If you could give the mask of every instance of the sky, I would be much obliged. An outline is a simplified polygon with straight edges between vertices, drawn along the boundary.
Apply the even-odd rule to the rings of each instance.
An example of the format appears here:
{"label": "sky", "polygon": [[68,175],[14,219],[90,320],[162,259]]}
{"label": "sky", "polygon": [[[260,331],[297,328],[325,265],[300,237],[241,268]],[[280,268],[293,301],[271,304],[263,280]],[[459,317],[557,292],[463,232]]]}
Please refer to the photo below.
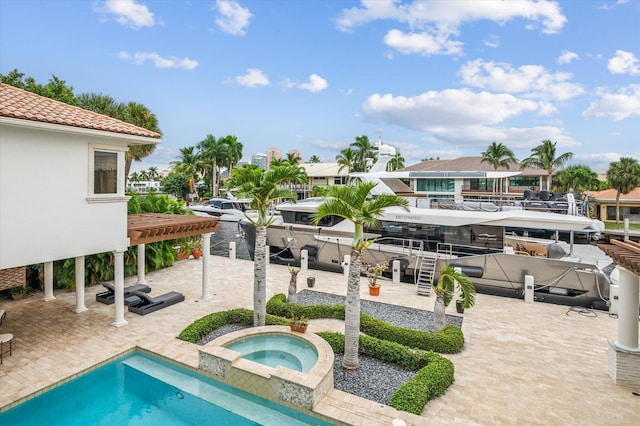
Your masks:
{"label": "sky", "polygon": [[244,159],[273,147],[300,151],[305,161],[315,154],[324,162],[332,162],[340,151],[362,135],[397,147],[408,166],[426,158],[453,158],[479,155],[494,141],[508,146],[520,160],[530,155],[532,148],[547,139],[557,143],[557,153],[574,152],[571,164],[587,165],[598,173],[623,155],[640,159],[640,0],[586,0],[560,1],[538,0],[413,0],[254,0],[136,0],[63,1],[0,0],[0,73],[6,75],[14,68],[44,85],[54,75],[74,88],[74,93],[100,93],[120,101],[142,103],[158,117],[163,142],[149,158],[132,166],[132,172],[153,166],[165,170],[177,157],[181,147],[194,146],[210,134],[217,138],[233,134],[244,147]]}

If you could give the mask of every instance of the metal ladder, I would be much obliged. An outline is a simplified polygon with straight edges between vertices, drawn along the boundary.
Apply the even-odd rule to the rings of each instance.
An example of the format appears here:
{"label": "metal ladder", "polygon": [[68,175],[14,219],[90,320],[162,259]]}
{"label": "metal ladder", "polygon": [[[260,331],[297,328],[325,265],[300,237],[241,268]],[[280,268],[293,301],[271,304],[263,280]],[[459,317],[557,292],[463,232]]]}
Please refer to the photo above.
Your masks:
{"label": "metal ladder", "polygon": [[418,295],[425,295],[429,296],[431,292],[432,281],[435,273],[436,262],[436,258],[422,255],[420,258],[419,269],[416,281]]}

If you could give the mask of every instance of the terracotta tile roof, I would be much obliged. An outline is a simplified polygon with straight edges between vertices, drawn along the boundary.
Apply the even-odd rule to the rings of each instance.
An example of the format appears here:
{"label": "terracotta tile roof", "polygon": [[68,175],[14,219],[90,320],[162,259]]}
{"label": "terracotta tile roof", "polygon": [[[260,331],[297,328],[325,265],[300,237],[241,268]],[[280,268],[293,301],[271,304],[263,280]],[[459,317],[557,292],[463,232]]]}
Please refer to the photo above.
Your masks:
{"label": "terracotta tile roof", "polygon": [[[440,160],[428,160],[404,168],[397,171],[445,171],[449,172],[458,171],[478,171],[485,172],[494,171],[493,166],[487,162],[481,162],[482,156],[469,156],[454,159]],[[522,171],[521,175],[532,175],[534,176],[547,175],[547,171],[533,167],[527,167]],[[511,164],[509,171],[520,171],[519,164]],[[504,168],[499,168],[498,171],[508,171]]]}
{"label": "terracotta tile roof", "polygon": [[[601,191],[595,192],[591,191],[587,193],[589,196],[593,196],[596,200],[616,200],[617,190],[613,189],[607,189]],[[640,187],[633,189],[629,194],[620,194],[620,200],[629,201],[640,201]]]}
{"label": "terracotta tile roof", "polygon": [[160,139],[161,135],[155,132],[97,113],[73,106],[48,98],[5,84],[0,84],[0,117],[6,117],[67,126],[137,136]]}

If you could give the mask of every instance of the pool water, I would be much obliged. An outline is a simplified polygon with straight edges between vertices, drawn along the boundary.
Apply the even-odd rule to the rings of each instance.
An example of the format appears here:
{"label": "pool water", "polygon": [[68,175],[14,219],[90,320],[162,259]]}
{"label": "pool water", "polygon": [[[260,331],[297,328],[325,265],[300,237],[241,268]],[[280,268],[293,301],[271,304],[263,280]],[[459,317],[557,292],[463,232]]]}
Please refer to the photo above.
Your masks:
{"label": "pool water", "polygon": [[285,334],[266,334],[250,336],[233,342],[224,346],[227,348],[241,353],[243,358],[265,365],[272,367],[282,366],[294,370],[306,373],[310,371],[316,363],[318,359],[317,349],[305,340]]}
{"label": "pool water", "polygon": [[0,425],[34,425],[38,424],[57,425],[159,425],[165,426],[184,425],[326,425],[330,424],[297,411],[239,390],[182,367],[167,362],[146,353],[136,351],[117,359],[0,414]]}

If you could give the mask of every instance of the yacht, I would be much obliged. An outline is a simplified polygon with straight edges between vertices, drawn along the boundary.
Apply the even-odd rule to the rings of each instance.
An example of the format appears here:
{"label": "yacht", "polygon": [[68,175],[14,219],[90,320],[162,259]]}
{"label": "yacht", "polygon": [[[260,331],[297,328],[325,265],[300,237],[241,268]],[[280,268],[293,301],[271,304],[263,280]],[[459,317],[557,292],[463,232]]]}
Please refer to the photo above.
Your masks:
{"label": "yacht", "polygon": [[234,200],[226,198],[213,198],[203,204],[192,205],[188,207],[197,215],[202,216],[212,216],[217,217],[222,221],[237,222],[244,218],[248,210],[248,202],[241,200]]}

